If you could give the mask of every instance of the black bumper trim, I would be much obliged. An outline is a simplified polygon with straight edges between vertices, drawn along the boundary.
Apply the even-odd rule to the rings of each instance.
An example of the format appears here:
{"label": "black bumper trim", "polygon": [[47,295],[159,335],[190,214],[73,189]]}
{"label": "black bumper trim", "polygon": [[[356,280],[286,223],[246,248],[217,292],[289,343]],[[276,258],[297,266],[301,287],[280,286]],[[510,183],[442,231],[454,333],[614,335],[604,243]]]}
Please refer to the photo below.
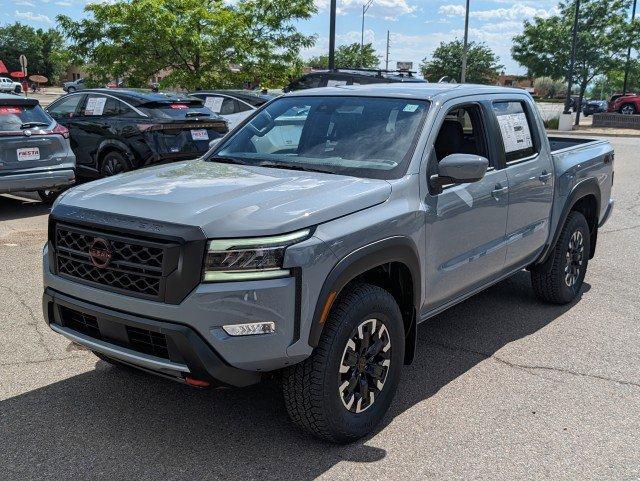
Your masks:
{"label": "black bumper trim", "polygon": [[[45,321],[49,324],[62,325],[59,306],[65,307],[95,317],[100,321],[121,325],[134,327],[164,334],[168,342],[179,356],[175,361],[182,362],[188,367],[192,377],[218,384],[241,387],[247,386],[259,382],[261,378],[260,373],[238,369],[227,364],[219,356],[193,328],[179,324],[145,318],[117,311],[70,297],[56,291],[50,288],[46,288],[43,295],[43,310]],[[118,345],[113,342],[112,347],[117,350]],[[135,367],[139,367],[134,364],[127,363]]]}

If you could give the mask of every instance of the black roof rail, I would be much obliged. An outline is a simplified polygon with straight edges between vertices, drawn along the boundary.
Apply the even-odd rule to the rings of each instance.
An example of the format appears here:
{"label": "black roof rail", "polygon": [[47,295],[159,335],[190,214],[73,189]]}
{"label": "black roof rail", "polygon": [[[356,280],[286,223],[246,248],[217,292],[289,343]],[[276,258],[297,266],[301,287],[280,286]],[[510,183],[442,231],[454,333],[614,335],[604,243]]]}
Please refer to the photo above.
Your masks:
{"label": "black roof rail", "polygon": [[407,70],[388,69],[376,68],[336,68],[331,71],[338,72],[343,71],[366,72],[377,73],[378,76],[382,76],[383,73],[390,74],[396,74],[400,76],[404,76],[405,74],[409,77],[418,72]]}

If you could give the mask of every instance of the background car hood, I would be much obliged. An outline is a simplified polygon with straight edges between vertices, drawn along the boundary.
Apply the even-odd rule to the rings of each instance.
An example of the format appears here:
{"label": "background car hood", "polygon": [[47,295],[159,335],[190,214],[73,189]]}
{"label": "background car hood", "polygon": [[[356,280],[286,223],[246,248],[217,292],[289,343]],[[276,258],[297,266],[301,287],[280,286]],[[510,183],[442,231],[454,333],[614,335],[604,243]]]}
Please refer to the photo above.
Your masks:
{"label": "background car hood", "polygon": [[131,172],[81,185],[70,190],[60,200],[61,205],[173,223],[200,226],[208,237],[227,237],[269,235],[288,232],[314,225],[367,208],[385,201],[391,193],[391,186],[387,181],[311,172],[224,164],[196,160],[158,166]]}

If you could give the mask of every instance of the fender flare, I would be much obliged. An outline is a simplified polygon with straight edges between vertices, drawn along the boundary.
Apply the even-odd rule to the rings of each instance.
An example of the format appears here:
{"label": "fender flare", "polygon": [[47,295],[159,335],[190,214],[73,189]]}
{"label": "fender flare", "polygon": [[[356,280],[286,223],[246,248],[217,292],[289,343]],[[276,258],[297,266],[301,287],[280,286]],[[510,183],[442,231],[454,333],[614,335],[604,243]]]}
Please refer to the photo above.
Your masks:
{"label": "fender flare", "polygon": [[[333,268],[325,280],[316,304],[309,335],[309,344],[312,348],[317,346],[324,326],[323,311],[328,311],[335,300],[345,285],[359,275],[369,270],[390,262],[400,262],[407,266],[411,274],[413,286],[414,315],[412,323],[406,334],[415,336],[415,324],[421,301],[421,282],[419,256],[415,244],[410,238],[402,236],[395,236],[371,243],[356,250],[342,258]],[[407,347],[410,351],[415,344],[415,339],[407,339]],[[325,308],[329,301],[329,308]]]}
{"label": "fender flare", "polygon": [[115,139],[106,139],[101,142],[97,150],[96,155],[96,167],[99,171],[101,167],[100,167],[99,163],[102,156],[106,150],[117,150],[124,154],[131,165],[132,169],[136,167],[135,159],[136,159],[132,151],[126,144],[119,140]]}
{"label": "fender flare", "polygon": [[[557,242],[563,227],[571,210],[578,200],[588,195],[594,195],[596,199],[596,215],[599,216],[601,203],[601,193],[599,185],[595,178],[590,178],[580,182],[573,187],[565,203],[550,241],[545,247],[536,264],[540,264],[545,262],[553,250]],[[595,229],[597,229],[598,221],[596,218]]]}

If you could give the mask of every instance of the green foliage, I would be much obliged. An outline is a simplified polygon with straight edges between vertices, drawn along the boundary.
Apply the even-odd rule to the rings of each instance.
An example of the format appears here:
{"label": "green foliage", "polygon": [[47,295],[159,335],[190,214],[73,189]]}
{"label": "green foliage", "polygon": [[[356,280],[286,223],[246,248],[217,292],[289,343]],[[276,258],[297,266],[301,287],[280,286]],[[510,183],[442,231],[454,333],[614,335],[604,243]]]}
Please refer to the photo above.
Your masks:
{"label": "green foliage", "polygon": [[[456,40],[449,42],[441,42],[432,55],[431,59],[424,58],[420,65],[420,69],[424,77],[430,81],[436,82],[444,76],[448,76],[456,80],[460,80],[463,48],[463,40]],[[503,65],[499,64],[499,57],[484,43],[469,42],[467,58],[466,83],[494,84]]]}
{"label": "green foliage", "polygon": [[553,98],[562,92],[566,92],[566,85],[561,81],[552,79],[551,77],[539,77],[534,80],[534,87],[536,91],[541,98]]}
{"label": "green foliage", "polygon": [[[633,46],[637,48],[640,41],[640,21],[636,20],[632,26],[628,18],[631,0],[582,0],[580,8],[575,68],[573,81],[579,86],[579,95],[581,99],[588,85],[596,76],[612,71],[619,71],[624,63],[628,43],[633,39]],[[570,61],[572,32],[575,5],[575,1],[565,1],[560,4],[558,13],[545,19],[537,17],[531,22],[525,21],[523,33],[513,38],[512,57],[525,67],[534,75],[566,79]]]}
{"label": "green foliage", "polygon": [[557,116],[542,121],[546,129],[553,130],[557,130],[559,126],[559,117]]}
{"label": "green foliage", "polygon": [[[621,68],[608,71],[605,75],[598,76],[590,85],[588,89],[588,96],[591,98],[603,99],[607,100],[615,93],[621,93],[623,89],[624,79],[624,64]],[[629,66],[629,73],[627,85],[627,92],[640,93],[640,59],[632,59]]]}
{"label": "green foliage", "polygon": [[85,8],[90,17],[77,22],[66,16],[57,17],[64,32],[73,43],[71,49],[75,60],[87,66],[87,70],[95,82],[102,83],[121,77],[127,86],[146,86],[149,78],[163,69],[170,69],[171,73],[162,80],[161,87],[179,86],[190,89],[238,87],[244,82],[259,82],[262,87],[283,86],[289,76],[300,70],[298,55],[300,48],[311,46],[315,38],[301,34],[293,25],[294,21],[308,18],[316,11],[312,0],[240,0],[231,4],[222,0],[120,0],[115,2],[102,2],[88,3]]}
{"label": "green foliage", "polygon": [[56,82],[69,64],[69,55],[65,49],[64,38],[61,33],[54,29],[37,29],[17,22],[0,28],[0,58],[5,64],[10,72],[20,70],[19,57],[22,54],[26,55],[28,60],[28,75],[37,74],[46,76],[52,84]]}
{"label": "green foliage", "polygon": [[[361,51],[359,42],[340,46],[336,49],[335,56],[335,64],[336,68],[374,68],[378,67],[379,61],[379,57],[371,43],[365,43]],[[307,65],[316,69],[328,69],[328,55],[321,55],[308,60]]]}

